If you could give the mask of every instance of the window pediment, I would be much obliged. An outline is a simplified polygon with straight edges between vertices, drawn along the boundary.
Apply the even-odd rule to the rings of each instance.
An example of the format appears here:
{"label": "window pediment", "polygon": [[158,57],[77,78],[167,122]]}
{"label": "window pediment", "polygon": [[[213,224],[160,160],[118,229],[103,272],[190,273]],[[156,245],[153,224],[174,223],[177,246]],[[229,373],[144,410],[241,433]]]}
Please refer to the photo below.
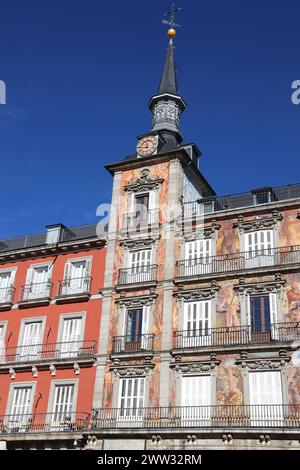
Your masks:
{"label": "window pediment", "polygon": [[237,221],[233,225],[234,228],[238,228],[240,231],[245,232],[256,231],[260,230],[271,229],[275,227],[284,217],[276,210],[274,210],[271,217],[263,217],[249,220],[245,220],[243,215],[238,216]]}
{"label": "window pediment", "polygon": [[145,191],[149,191],[153,190],[158,189],[165,179],[161,178],[151,178],[150,175],[150,170],[146,168],[146,169],[141,170],[140,177],[136,179],[136,180],[129,183],[124,187],[124,190],[129,193],[136,193]]}
{"label": "window pediment", "polygon": [[234,290],[242,294],[265,294],[270,293],[276,291],[280,291],[283,286],[285,285],[286,281],[282,279],[280,274],[277,274],[274,281],[265,282],[259,283],[246,283],[244,278],[239,278],[239,284],[234,286]]}
{"label": "window pediment", "polygon": [[209,299],[213,298],[217,295],[216,294],[220,288],[214,281],[212,281],[210,286],[200,288],[192,289],[183,289],[183,287],[179,286],[178,291],[174,293],[174,295],[178,300],[187,301],[193,301]]}

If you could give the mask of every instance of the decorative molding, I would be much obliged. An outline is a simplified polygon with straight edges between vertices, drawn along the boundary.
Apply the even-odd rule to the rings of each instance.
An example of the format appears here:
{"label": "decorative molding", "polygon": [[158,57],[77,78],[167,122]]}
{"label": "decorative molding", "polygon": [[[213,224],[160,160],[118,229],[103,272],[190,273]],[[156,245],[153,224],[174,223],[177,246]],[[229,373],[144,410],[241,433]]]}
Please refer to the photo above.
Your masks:
{"label": "decorative molding", "polygon": [[138,365],[131,367],[127,366],[129,365],[124,366],[120,366],[118,362],[115,363],[117,364],[113,364],[110,368],[111,371],[113,371],[114,375],[121,378],[124,378],[129,377],[127,378],[136,377],[144,377],[149,375],[150,371],[154,368],[154,364],[148,364]]}
{"label": "decorative molding", "polygon": [[212,238],[221,227],[221,225],[217,223],[215,219],[211,220],[211,225],[201,228],[197,228],[197,230],[184,233],[184,237],[185,241],[191,241],[199,239],[203,239]]}
{"label": "decorative molding", "polygon": [[32,374],[35,379],[38,375],[38,371],[37,367],[33,365],[32,368]]}
{"label": "decorative molding", "polygon": [[185,363],[175,362],[173,363],[169,366],[175,370],[175,372],[187,375],[192,375],[196,373],[210,372],[214,371],[217,366],[222,362],[216,357],[209,360],[206,360],[194,362],[183,362]]}
{"label": "decorative molding", "polygon": [[247,351],[241,351],[240,358],[235,361],[235,364],[240,366],[245,369],[256,370],[279,370],[283,368],[290,362],[291,358],[287,354],[287,350],[279,350],[279,356],[271,356],[266,359],[264,356],[263,358],[251,357],[249,358]]}
{"label": "decorative molding", "polygon": [[220,288],[221,287],[217,285],[215,281],[212,281],[210,286],[203,287],[194,289],[183,289],[183,286],[178,286],[178,290],[174,294],[174,295],[178,300],[189,301],[205,300],[213,298],[217,295],[216,294]]}
{"label": "decorative molding", "polygon": [[151,246],[155,244],[156,240],[160,237],[156,236],[156,237],[144,239],[131,239],[121,240],[120,245],[125,247],[126,249],[133,250],[138,250],[151,247]]}
{"label": "decorative molding", "polygon": [[242,294],[259,294],[270,293],[275,291],[280,291],[282,287],[286,284],[286,280],[282,280],[280,273],[275,275],[275,280],[273,281],[257,283],[246,283],[244,278],[240,278],[238,284],[234,286],[234,290]]}
{"label": "decorative molding", "polygon": [[74,363],[73,367],[75,374],[75,375],[79,375],[80,373],[80,367],[78,363]]}
{"label": "decorative molding", "polygon": [[159,294],[151,293],[148,295],[132,297],[125,297],[121,296],[115,300],[115,303],[121,306],[126,306],[124,307],[131,308],[140,307],[146,305],[152,305],[157,298]]}
{"label": "decorative molding", "polygon": [[129,193],[133,193],[158,189],[165,179],[161,178],[157,178],[153,179],[150,176],[150,170],[147,168],[143,168],[140,173],[140,177],[133,182],[128,183],[124,188],[125,191]]}
{"label": "decorative molding", "polygon": [[279,210],[273,209],[271,217],[263,217],[249,220],[245,220],[244,215],[239,215],[236,222],[233,225],[234,228],[239,228],[239,230],[243,232],[247,232],[268,229],[275,227],[284,217],[277,211]]}

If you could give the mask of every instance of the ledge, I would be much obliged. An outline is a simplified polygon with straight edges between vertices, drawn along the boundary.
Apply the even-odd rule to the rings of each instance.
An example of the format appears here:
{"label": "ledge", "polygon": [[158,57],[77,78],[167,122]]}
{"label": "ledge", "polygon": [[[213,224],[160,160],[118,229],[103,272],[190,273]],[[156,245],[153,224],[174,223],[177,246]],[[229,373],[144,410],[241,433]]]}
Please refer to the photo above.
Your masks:
{"label": "ledge", "polygon": [[55,299],[56,304],[74,303],[79,302],[84,302],[89,300],[91,296],[91,294],[89,293],[80,293],[76,294],[70,294],[58,296]]}
{"label": "ledge", "polygon": [[15,372],[20,372],[31,371],[34,365],[38,370],[38,371],[49,370],[50,364],[52,364],[58,369],[73,368],[74,364],[78,364],[82,367],[87,367],[92,365],[97,361],[96,356],[90,356],[86,357],[77,357],[67,358],[40,359],[21,362],[12,362],[0,363],[0,374],[4,374],[8,373],[10,368],[14,368]]}
{"label": "ledge", "polygon": [[11,310],[12,306],[13,308],[13,303],[11,302],[2,302],[4,303],[0,303],[0,311],[4,311]]}
{"label": "ledge", "polygon": [[140,282],[138,283],[118,284],[115,286],[115,290],[118,292],[129,290],[144,290],[145,288],[156,287],[157,285],[157,280],[153,280],[155,281]]}
{"label": "ledge", "polygon": [[45,306],[49,305],[51,301],[51,298],[47,297],[46,298],[42,298],[23,300],[19,301],[18,305],[19,309],[31,308],[32,307]]}

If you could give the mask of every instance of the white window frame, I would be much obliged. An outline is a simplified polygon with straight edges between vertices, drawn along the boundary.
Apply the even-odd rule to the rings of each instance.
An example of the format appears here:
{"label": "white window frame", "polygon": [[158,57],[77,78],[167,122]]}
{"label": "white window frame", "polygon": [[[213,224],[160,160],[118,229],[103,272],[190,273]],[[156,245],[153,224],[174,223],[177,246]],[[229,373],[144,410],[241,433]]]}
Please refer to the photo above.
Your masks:
{"label": "white window frame", "polygon": [[[119,378],[118,403],[118,421],[126,421],[128,425],[132,424],[134,426],[139,422],[142,426],[143,414],[141,408],[145,408],[146,392],[146,388],[147,384],[146,377],[132,377],[128,378]],[[126,414],[123,413],[121,405],[122,403],[123,384],[127,383],[125,392],[128,393],[129,383],[131,382],[131,387],[134,392],[135,381],[137,381],[138,393],[137,395],[131,394],[131,397],[126,395],[125,396],[127,402],[123,408],[127,410]],[[134,399],[136,399],[136,407],[133,407],[134,403]],[[127,406],[129,400],[130,402],[130,406]],[[140,405],[142,399],[142,407]],[[141,395],[141,388],[143,393]]]}
{"label": "white window frame", "polygon": [[[267,294],[269,296],[270,318],[270,331],[272,339],[277,339],[279,334],[278,330],[274,326],[275,324],[280,323],[280,315],[281,309],[279,304],[280,300],[279,292],[271,292]],[[259,294],[254,293],[252,294],[246,294],[246,321],[249,328],[249,333],[251,338],[251,301],[250,303],[251,297],[259,297]]]}
{"label": "white window frame", "polygon": [[[185,336],[182,338],[184,347],[198,347],[209,346],[212,341],[211,329],[212,327],[212,313],[213,299],[202,299],[204,300],[187,301],[183,302],[183,309],[182,328]],[[191,323],[191,326],[198,326],[195,328],[188,328],[188,323]],[[203,327],[203,322],[208,324]],[[198,328],[200,324],[202,328]],[[196,322],[199,325],[195,325]]]}
{"label": "white window frame", "polygon": [[[20,357],[18,358],[23,362],[25,359],[25,354],[21,354],[28,352],[28,348],[24,348],[26,345],[23,344],[24,339],[24,335],[26,324],[38,322],[41,323],[41,332],[40,334],[41,340],[39,344],[43,344],[44,338],[45,329],[46,321],[46,317],[29,317],[22,319],[19,331],[18,344],[18,349]],[[34,347],[34,345],[28,345],[31,346],[30,353],[28,356],[28,361],[35,360],[40,358],[40,353],[39,349]]]}
{"label": "white window frame", "polygon": [[[63,427],[68,424],[65,420],[57,422],[53,421],[54,416],[55,392],[57,386],[66,386],[70,385],[74,386],[74,394],[73,399],[72,410],[68,412],[71,413],[73,417],[75,416],[77,409],[78,396],[79,380],[77,379],[66,379],[62,380],[55,380],[51,381],[47,412],[50,425],[56,428],[59,427]],[[70,422],[72,424],[72,418]]]}
{"label": "white window frame", "polygon": [[[73,258],[67,259],[64,266],[63,286],[63,290],[62,294],[65,295],[71,294],[82,293],[87,291],[89,281],[88,280],[91,275],[92,270],[92,266],[93,256],[88,256],[84,257]],[[76,263],[81,263],[85,261],[84,275],[79,278],[74,278],[71,274],[72,270],[72,266]],[[74,283],[74,279],[82,279],[82,283],[78,285]],[[72,284],[75,284],[73,287]]]}
{"label": "white window frame", "polygon": [[[250,417],[252,426],[267,426],[265,427],[282,425],[284,424],[283,420],[284,412],[283,408],[284,402],[283,377],[282,376],[281,370],[275,370],[271,371],[264,370],[260,371],[249,371],[248,379],[249,393]],[[263,373],[265,377],[264,381],[267,382],[266,375],[273,374],[273,378],[275,378],[275,373],[278,379],[279,378],[280,385],[280,389],[277,393],[279,397],[280,394],[281,403],[253,403],[254,400],[252,395],[254,382],[254,377],[258,378],[263,376]],[[264,383],[263,386],[263,391],[268,394],[270,390],[269,384]]]}
{"label": "white window frame", "polygon": [[[182,414],[181,419],[185,420],[189,423],[193,422],[199,425],[209,425],[211,419],[214,402],[213,385],[214,381],[211,373],[207,374],[183,375],[182,374],[180,384],[180,400],[181,412]],[[198,405],[191,400],[191,398],[196,398],[191,395],[192,392],[196,393],[197,388],[197,384],[186,383],[185,381],[189,380],[190,382],[195,381],[199,381],[200,384],[201,379],[207,380],[209,389],[207,396],[205,396],[200,400],[203,404]],[[186,396],[187,394],[185,388],[189,388],[188,405],[186,403]],[[189,403],[191,401],[193,403]]]}
{"label": "white window frame", "polygon": [[72,357],[72,353],[76,356],[79,351],[79,348],[78,350],[70,351],[64,351],[63,342],[63,337],[64,323],[66,320],[70,320],[74,318],[80,318],[81,320],[81,326],[80,339],[77,341],[82,343],[84,339],[85,334],[86,312],[84,311],[82,312],[77,312],[64,314],[60,315],[59,322],[57,338],[57,344],[59,344],[59,346],[62,357],[67,357],[65,352],[70,352],[70,356],[69,354],[68,357]]}
{"label": "white window frame", "polygon": [[[31,299],[46,297],[50,296],[50,289],[52,277],[53,262],[38,263],[31,264],[27,270],[26,276],[25,289],[26,289],[23,295],[24,296],[24,300]],[[41,285],[39,289],[39,283],[33,281],[34,277],[34,271],[40,268],[45,268],[49,268],[46,274],[46,280],[42,282],[42,287]]]}
{"label": "white window frame", "polygon": [[[6,409],[6,413],[5,423],[8,428],[18,429],[19,432],[25,432],[29,424],[31,417],[33,413],[33,408],[36,388],[37,382],[17,382],[11,384],[9,391],[7,404]],[[16,421],[12,421],[10,418],[12,414],[12,407],[14,402],[15,390],[19,388],[26,388],[31,387],[31,395],[30,400],[31,402],[29,406],[30,412],[26,414],[23,419],[20,415],[20,420]]]}
{"label": "white window frame", "polygon": [[210,273],[212,269],[212,253],[213,247],[212,238],[200,238],[193,240],[186,240],[184,244],[184,248],[185,256],[184,254],[185,264],[185,276],[201,275]]}
{"label": "white window frame", "polygon": [[[275,235],[274,228],[263,230],[257,230],[244,233],[245,268],[253,268],[267,266],[271,266],[275,264]],[[255,237],[257,239],[255,242]]]}
{"label": "white window frame", "polygon": [[[9,285],[4,288],[5,289],[10,289],[14,287],[15,280],[17,269],[16,267],[12,267],[14,268],[9,268],[1,269],[0,271],[0,275],[3,274],[10,273],[10,280]],[[4,295],[2,301],[1,294],[1,290],[0,292],[0,303],[5,303],[7,300],[7,292],[5,297]]]}

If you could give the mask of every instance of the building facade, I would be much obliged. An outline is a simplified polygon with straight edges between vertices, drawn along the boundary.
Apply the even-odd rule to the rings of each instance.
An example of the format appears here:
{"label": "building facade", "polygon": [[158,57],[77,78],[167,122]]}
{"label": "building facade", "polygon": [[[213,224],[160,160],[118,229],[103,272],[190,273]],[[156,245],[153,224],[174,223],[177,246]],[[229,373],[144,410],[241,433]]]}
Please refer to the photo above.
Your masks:
{"label": "building facade", "polygon": [[[175,68],[173,38],[174,34],[171,29],[168,51],[158,91],[149,102],[152,118],[152,130],[139,138],[136,153],[106,167],[113,177],[111,211],[105,241],[96,236],[95,227],[91,228],[92,236],[79,239],[76,233],[66,242],[36,244],[32,249],[10,249],[2,245],[1,272],[13,271],[11,281],[2,287],[13,286],[22,293],[18,301],[5,302],[5,310],[0,315],[4,348],[0,368],[2,417],[0,430],[3,447],[13,448],[39,445],[63,448],[102,449],[231,449],[281,448],[300,449],[300,185],[261,188],[241,194],[218,197],[199,169],[200,152],[195,144],[184,144],[180,131],[180,116],[187,106],[178,91]],[[31,291],[41,280],[49,288],[61,281],[57,293],[36,299]],[[84,292],[74,293],[70,279],[89,278]],[[52,230],[57,235],[58,227],[48,227],[49,238]],[[37,413],[49,413],[38,422]],[[36,279],[34,274],[35,264],[40,271]]]}

